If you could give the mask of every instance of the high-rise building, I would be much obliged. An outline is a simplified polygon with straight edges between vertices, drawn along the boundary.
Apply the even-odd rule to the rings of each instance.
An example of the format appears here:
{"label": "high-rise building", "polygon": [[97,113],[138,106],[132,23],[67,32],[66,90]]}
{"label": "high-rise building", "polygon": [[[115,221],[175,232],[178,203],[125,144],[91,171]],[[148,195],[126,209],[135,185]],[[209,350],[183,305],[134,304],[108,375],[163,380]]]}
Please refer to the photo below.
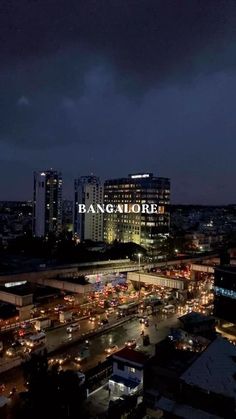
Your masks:
{"label": "high-rise building", "polygon": [[79,212],[79,205],[85,205],[87,209],[91,205],[103,204],[103,186],[101,183],[99,178],[95,176],[83,176],[75,180],[74,185],[75,198],[74,201],[74,232],[77,236],[80,241],[88,240],[99,241],[103,240],[103,213],[95,213],[89,212],[83,213]]}
{"label": "high-rise building", "polygon": [[113,212],[104,214],[104,240],[110,243],[116,240],[122,242],[133,242],[143,246],[148,249],[154,249],[157,242],[161,235],[165,235],[169,233],[170,217],[169,213],[170,193],[170,180],[167,178],[156,177],[151,173],[144,173],[140,174],[132,174],[125,178],[107,180],[104,185],[104,204],[122,205],[126,204],[130,205],[135,204],[157,204],[157,212],[152,214],[144,213],[127,213]]}
{"label": "high-rise building", "polygon": [[62,178],[60,172],[52,170],[46,170],[48,171],[36,172],[34,174],[34,189],[33,212],[33,234],[38,237],[43,237],[51,233],[57,234],[61,232],[62,224]]}

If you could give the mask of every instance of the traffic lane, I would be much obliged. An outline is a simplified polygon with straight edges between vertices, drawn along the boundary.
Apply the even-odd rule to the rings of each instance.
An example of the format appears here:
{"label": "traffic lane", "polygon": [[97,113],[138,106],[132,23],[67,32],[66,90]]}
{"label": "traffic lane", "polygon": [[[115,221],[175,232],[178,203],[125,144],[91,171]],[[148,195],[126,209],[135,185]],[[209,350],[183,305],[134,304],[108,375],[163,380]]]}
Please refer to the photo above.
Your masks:
{"label": "traffic lane", "polygon": [[[68,334],[66,330],[69,324],[62,325],[50,331],[46,332],[46,345],[49,352],[57,348],[60,344],[64,343],[69,342],[73,339],[80,339],[81,335],[88,332],[95,331],[99,327],[98,323],[101,316],[96,316],[96,321],[94,322],[89,321],[89,319],[77,320],[80,326],[78,330],[73,332],[73,335]],[[3,365],[11,360],[15,360],[17,358],[15,357],[10,358],[6,356],[6,351],[14,339],[11,339],[8,344],[4,346],[4,351],[3,355],[0,359],[0,365]],[[116,315],[112,315],[114,316],[109,317],[110,324],[116,320]],[[32,332],[32,334],[37,332]]]}
{"label": "traffic lane", "polygon": [[[105,350],[109,345],[111,341],[121,349],[124,345],[126,340],[131,339],[136,339],[138,345],[142,345],[141,333],[142,327],[138,319],[134,318],[133,320],[108,332],[104,332],[104,334],[98,337],[92,338],[90,342],[91,343],[90,348],[91,354],[87,362],[80,365],[73,363],[66,365],[66,368],[81,369],[85,371],[95,366],[100,362],[103,362],[106,358]],[[170,327],[175,327],[178,323],[177,317],[176,315],[169,317],[160,316],[150,316],[150,326],[147,328],[145,333],[149,333],[151,343],[150,347],[144,347],[149,348],[150,352],[154,350],[154,344],[162,340],[168,334]],[[0,384],[5,384],[6,388],[3,394],[7,396],[14,386],[19,391],[25,391],[23,373],[22,367],[18,367],[10,370],[0,375]],[[73,357],[77,356],[83,345],[74,342],[73,346],[66,350],[61,351],[57,357],[68,354]],[[155,326],[157,322],[157,331]]]}
{"label": "traffic lane", "polygon": [[[170,317],[154,316],[150,316],[149,323],[149,327],[145,327],[140,323],[139,319],[135,318],[128,322],[107,332],[105,332],[101,335],[90,340],[89,351],[89,357],[78,365],[73,360],[85,347],[85,343],[75,344],[66,351],[61,352],[61,356],[69,355],[72,360],[73,361],[66,365],[66,368],[81,369],[85,371],[95,366],[106,359],[107,355],[105,349],[115,344],[120,350],[125,346],[125,342],[131,339],[135,339],[137,344],[137,348],[144,350],[151,355],[155,353],[155,344],[165,338],[168,334],[171,327],[175,327],[179,324],[176,315]],[[150,335],[150,345],[146,347],[143,347],[143,340],[141,334],[143,328],[145,333]],[[158,325],[156,330],[156,324]]]}
{"label": "traffic lane", "polygon": [[[79,339],[83,334],[97,330],[99,326],[100,317],[96,315],[96,320],[93,322],[88,319],[79,320],[72,322],[75,323],[79,322],[79,329],[73,332],[73,334],[71,335],[67,333],[67,328],[69,324],[65,324],[65,325],[56,329],[52,330],[48,332],[46,337],[47,339],[47,346],[48,350],[51,350],[55,348],[60,344],[71,340],[71,338],[75,339],[77,338]],[[114,314],[114,316],[109,317],[108,321],[112,324],[114,322],[118,319],[117,318]]]}

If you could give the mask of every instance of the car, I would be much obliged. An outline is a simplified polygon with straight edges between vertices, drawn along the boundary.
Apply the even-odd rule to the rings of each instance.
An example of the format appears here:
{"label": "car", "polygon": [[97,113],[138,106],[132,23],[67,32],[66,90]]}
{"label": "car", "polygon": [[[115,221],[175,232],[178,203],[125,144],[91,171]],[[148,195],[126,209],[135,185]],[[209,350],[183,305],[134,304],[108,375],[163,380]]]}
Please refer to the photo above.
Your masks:
{"label": "car", "polygon": [[105,349],[105,353],[106,352],[108,356],[118,351],[118,346],[116,345],[113,345],[109,346],[109,347]]}
{"label": "car", "polygon": [[54,307],[54,311],[58,312],[59,311],[64,309],[66,307],[64,305],[60,304],[59,304]]}
{"label": "car", "polygon": [[66,295],[65,297],[64,295],[64,300],[70,302],[74,302],[75,301],[75,297],[72,295]]}
{"label": "car", "polygon": [[103,319],[99,322],[99,326],[103,326],[109,323],[108,320],[109,319]]}
{"label": "car", "polygon": [[142,316],[140,319],[140,324],[146,324],[144,323],[148,322],[148,317],[146,316]]}
{"label": "car", "polygon": [[135,339],[131,339],[125,342],[125,346],[131,349],[134,349],[135,348],[137,344],[136,345],[136,341]]}
{"label": "car", "polygon": [[7,349],[6,354],[9,357],[13,357],[18,356],[22,354],[22,350],[23,350],[22,346],[20,342],[16,341],[17,342],[12,343],[12,345]]}
{"label": "car", "polygon": [[94,323],[96,321],[96,317],[95,316],[91,316],[89,319],[90,322]]}
{"label": "car", "polygon": [[82,347],[78,354],[74,359],[74,362],[78,364],[81,364],[82,362],[86,362],[89,356],[90,356],[90,352],[88,348],[86,347]]}
{"label": "car", "polygon": [[54,365],[57,364],[62,365],[69,361],[69,356],[67,355],[63,355],[61,356],[60,356],[56,358],[50,358],[48,362],[49,362],[50,365]]}
{"label": "car", "polygon": [[80,329],[80,325],[77,321],[76,323],[73,323],[66,328],[67,333],[71,334],[72,333]]}
{"label": "car", "polygon": [[112,307],[108,307],[110,308],[106,309],[106,313],[109,314],[113,314],[115,311],[116,310]]}

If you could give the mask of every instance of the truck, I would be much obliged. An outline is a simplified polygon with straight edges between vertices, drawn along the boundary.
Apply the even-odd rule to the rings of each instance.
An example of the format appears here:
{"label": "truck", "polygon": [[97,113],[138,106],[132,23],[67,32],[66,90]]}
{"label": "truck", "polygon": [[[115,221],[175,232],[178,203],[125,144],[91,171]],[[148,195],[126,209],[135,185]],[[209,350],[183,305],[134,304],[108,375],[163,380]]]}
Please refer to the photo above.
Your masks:
{"label": "truck", "polygon": [[73,313],[70,311],[66,311],[64,312],[60,312],[59,315],[59,319],[60,323],[66,323],[72,320]]}
{"label": "truck", "polygon": [[51,324],[51,319],[49,318],[42,318],[37,320],[36,319],[34,326],[37,331],[40,331],[45,330],[49,328],[50,328]]}

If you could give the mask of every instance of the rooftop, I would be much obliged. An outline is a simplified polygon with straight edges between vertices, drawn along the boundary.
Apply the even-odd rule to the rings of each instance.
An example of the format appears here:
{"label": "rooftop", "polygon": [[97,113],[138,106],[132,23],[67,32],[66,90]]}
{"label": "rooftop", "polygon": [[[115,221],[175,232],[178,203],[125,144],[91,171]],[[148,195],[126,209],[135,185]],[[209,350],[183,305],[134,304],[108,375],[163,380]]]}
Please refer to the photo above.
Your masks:
{"label": "rooftop", "polygon": [[1,286],[0,288],[0,292],[5,292],[11,294],[20,296],[24,296],[33,294],[33,290],[31,285],[29,284],[23,284],[25,285],[21,285],[8,287]]}
{"label": "rooftop", "polygon": [[205,349],[191,366],[182,374],[181,378],[187,383],[218,394],[222,394],[236,399],[236,347],[224,338],[218,337]]}
{"label": "rooftop", "polygon": [[147,361],[148,360],[148,356],[141,352],[131,349],[124,347],[126,348],[124,348],[117,352],[113,355],[113,358],[117,358],[138,364],[144,365]]}
{"label": "rooftop", "polygon": [[172,372],[179,376],[187,369],[198,356],[195,352],[187,351],[176,349],[174,343],[169,341],[167,338],[156,345],[156,353],[154,357],[150,361],[151,368],[155,366],[158,367],[163,368]]}
{"label": "rooftop", "polygon": [[157,403],[157,407],[173,414],[175,414],[179,417],[183,418],[184,419],[190,419],[188,418],[195,419],[219,419],[220,417],[195,408],[191,406],[179,403],[164,397],[161,397]]}
{"label": "rooftop", "polygon": [[193,324],[201,322],[206,322],[210,320],[213,320],[213,318],[197,312],[191,312],[179,317],[179,320],[185,324]]}

